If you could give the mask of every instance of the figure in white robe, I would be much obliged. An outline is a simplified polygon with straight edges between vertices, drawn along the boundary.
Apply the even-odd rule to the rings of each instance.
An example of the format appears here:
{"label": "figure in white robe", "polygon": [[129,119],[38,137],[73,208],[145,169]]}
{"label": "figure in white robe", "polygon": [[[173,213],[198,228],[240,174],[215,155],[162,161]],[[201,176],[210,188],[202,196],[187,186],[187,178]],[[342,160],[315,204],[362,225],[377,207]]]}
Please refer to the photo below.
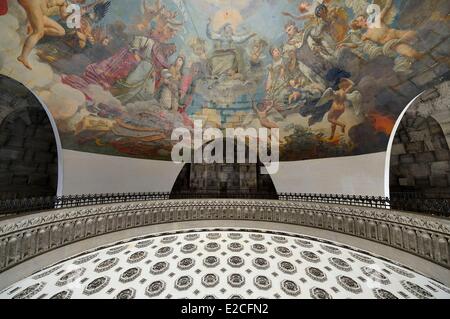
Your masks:
{"label": "figure in white robe", "polygon": [[150,38],[142,36],[136,36],[131,43],[131,49],[136,51],[140,55],[141,60],[135,69],[128,75],[127,79],[118,83],[117,87],[122,94],[115,96],[124,104],[125,104],[137,101],[148,101],[153,99],[155,94],[155,71],[153,63],[153,49],[155,42]]}
{"label": "figure in white robe", "polygon": [[225,24],[218,32],[213,31],[211,25],[211,20],[207,26],[207,37],[215,42],[215,50],[210,60],[213,76],[219,77],[223,75],[228,75],[232,76],[235,74],[244,73],[245,69],[245,65],[243,55],[243,50],[238,46],[247,42],[252,38],[256,36],[256,33],[250,33],[239,35],[235,34],[232,25],[229,23]]}

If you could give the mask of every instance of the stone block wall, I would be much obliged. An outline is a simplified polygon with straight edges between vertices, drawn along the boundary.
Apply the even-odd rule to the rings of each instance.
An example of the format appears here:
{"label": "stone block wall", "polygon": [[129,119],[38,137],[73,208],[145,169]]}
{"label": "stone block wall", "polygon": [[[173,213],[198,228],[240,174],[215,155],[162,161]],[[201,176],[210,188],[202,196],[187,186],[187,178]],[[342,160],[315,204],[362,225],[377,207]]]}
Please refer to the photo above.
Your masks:
{"label": "stone block wall", "polygon": [[51,124],[45,111],[34,96],[19,84],[5,78],[0,78],[0,199],[24,197],[47,196],[56,194],[58,175],[58,163],[56,142]]}
{"label": "stone block wall", "polygon": [[450,137],[450,104],[450,82],[445,82],[423,94],[417,103],[410,108],[403,119],[395,136],[391,159],[391,172],[390,176],[391,192],[417,192],[433,196],[450,198],[450,149],[449,145]]}

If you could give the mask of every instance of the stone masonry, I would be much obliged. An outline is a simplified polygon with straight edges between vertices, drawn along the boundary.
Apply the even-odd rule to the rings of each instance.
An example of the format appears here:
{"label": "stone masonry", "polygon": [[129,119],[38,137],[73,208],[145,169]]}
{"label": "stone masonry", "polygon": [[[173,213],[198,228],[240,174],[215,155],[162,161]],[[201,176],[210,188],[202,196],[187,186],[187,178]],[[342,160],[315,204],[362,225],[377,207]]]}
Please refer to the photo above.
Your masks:
{"label": "stone masonry", "polygon": [[404,117],[396,134],[392,150],[391,165],[391,191],[396,192],[412,191],[440,197],[450,197],[450,150],[449,146],[450,138],[450,82],[445,82],[423,94],[415,105],[411,106]]}
{"label": "stone masonry", "polygon": [[3,77],[0,81],[0,199],[23,197],[47,196],[56,194],[58,174],[58,166],[56,142],[50,122],[45,111],[34,96],[27,89],[17,82]]}

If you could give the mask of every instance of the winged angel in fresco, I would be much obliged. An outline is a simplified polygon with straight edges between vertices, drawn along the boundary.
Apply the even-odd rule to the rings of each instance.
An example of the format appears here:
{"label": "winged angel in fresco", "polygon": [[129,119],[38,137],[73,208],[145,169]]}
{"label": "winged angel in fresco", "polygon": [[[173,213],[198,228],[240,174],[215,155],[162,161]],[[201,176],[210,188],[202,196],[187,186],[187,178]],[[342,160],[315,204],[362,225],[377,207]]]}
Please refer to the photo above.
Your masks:
{"label": "winged angel in fresco", "polygon": [[98,35],[99,29],[95,29],[95,24],[101,21],[105,17],[109,10],[111,3],[110,1],[104,1],[100,0],[85,8],[81,20],[81,26],[76,32],[76,36],[78,40],[78,44],[80,48],[86,47],[87,43],[94,45],[99,37]]}
{"label": "winged angel in fresco", "polygon": [[317,106],[327,105],[325,104],[332,102],[331,108],[328,113],[328,120],[331,124],[331,133],[330,140],[334,140],[337,127],[342,128],[342,133],[346,133],[346,124],[338,120],[345,113],[347,106],[352,106],[356,115],[360,115],[362,111],[361,105],[362,101],[362,96],[360,92],[356,90],[353,90],[355,85],[349,78],[341,78],[338,84],[338,89],[328,88],[324,93],[321,99],[317,102]]}
{"label": "winged angel in fresco", "polygon": [[[391,27],[397,16],[398,12],[392,0],[383,0],[385,6],[371,5],[365,0],[345,0],[345,4],[354,11],[356,17],[351,23],[352,33],[357,36],[354,43],[341,42],[341,47],[347,47],[354,48],[365,45],[366,42],[380,47],[382,54],[389,57],[396,58],[394,70],[398,72],[406,71],[411,67],[414,62],[423,58],[423,53],[417,51],[412,45],[416,39],[416,32],[412,30],[399,30]],[[369,50],[365,53],[369,55],[378,55],[381,51],[373,50]],[[373,8],[374,10],[367,18],[368,9]]]}

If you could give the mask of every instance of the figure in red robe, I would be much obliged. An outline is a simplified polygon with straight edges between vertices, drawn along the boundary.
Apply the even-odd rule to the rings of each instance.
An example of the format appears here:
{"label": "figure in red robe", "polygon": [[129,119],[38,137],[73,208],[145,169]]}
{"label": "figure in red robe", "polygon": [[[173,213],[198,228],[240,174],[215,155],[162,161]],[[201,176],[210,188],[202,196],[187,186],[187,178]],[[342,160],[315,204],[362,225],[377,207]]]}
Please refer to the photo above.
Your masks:
{"label": "figure in red robe", "polygon": [[8,11],[8,0],[0,0],[0,16],[2,15],[6,15]]}
{"label": "figure in red robe", "polygon": [[88,89],[87,91],[89,85],[100,85],[103,89],[108,90],[119,80],[128,76],[128,75],[136,66],[140,60],[139,56],[133,49],[132,51],[127,47],[120,50],[111,57],[98,63],[95,63],[87,66],[83,76],[73,75],[61,75],[62,84],[63,83],[70,86],[84,93],[88,99],[90,99]]}

